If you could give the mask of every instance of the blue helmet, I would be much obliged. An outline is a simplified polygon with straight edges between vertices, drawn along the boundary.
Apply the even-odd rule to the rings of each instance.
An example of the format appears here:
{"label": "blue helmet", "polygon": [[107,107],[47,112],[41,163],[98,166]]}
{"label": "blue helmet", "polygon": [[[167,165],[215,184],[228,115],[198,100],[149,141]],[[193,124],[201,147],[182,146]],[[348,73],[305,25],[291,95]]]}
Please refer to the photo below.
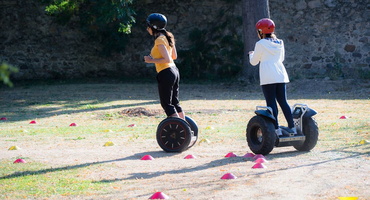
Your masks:
{"label": "blue helmet", "polygon": [[166,25],[167,23],[167,19],[163,14],[157,13],[153,13],[148,16],[146,21],[147,21],[148,26],[154,29],[159,30],[165,30]]}

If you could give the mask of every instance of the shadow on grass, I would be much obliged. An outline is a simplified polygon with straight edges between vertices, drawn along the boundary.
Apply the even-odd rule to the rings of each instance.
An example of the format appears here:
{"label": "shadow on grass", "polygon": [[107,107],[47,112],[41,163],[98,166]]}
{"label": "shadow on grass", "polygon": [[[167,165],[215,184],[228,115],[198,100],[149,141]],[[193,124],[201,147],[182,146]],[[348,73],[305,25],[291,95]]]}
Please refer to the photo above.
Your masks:
{"label": "shadow on grass", "polygon": [[96,183],[105,182],[114,182],[126,180],[134,180],[140,178],[146,179],[150,179],[156,177],[158,177],[165,174],[178,174],[191,173],[191,172],[204,170],[221,166],[228,165],[234,163],[245,162],[245,159],[240,157],[235,157],[237,158],[224,158],[212,161],[208,163],[194,167],[190,168],[185,168],[173,170],[168,170],[158,171],[154,173],[132,173],[129,177],[125,178],[109,179],[103,179],[99,181],[94,182]]}
{"label": "shadow on grass", "polygon": [[[370,145],[364,147],[361,145],[356,145],[354,146],[346,147],[342,148],[324,151],[320,152],[321,153],[331,153],[331,152],[335,153],[339,153],[350,154],[350,155],[337,158],[330,159],[312,163],[299,165],[297,166],[292,167],[288,167],[276,170],[266,171],[255,174],[255,175],[259,175],[277,172],[278,171],[282,171],[294,169],[297,169],[309,166],[316,166],[332,162],[335,162],[348,159],[351,159],[355,157],[364,156],[369,156],[370,152],[370,151],[360,152],[353,151],[349,150],[345,150],[348,148],[355,148],[361,146],[365,151],[365,149],[369,149]],[[289,152],[283,152],[275,154],[272,154],[270,158],[269,156],[269,160],[271,159],[275,159],[281,157],[289,157],[304,154],[309,152],[303,152],[291,151]]]}
{"label": "shadow on grass", "polygon": [[[69,115],[77,113],[100,111],[107,111],[115,109],[158,104],[158,108],[161,109],[157,90],[157,84],[155,81],[148,83],[99,83],[98,79],[96,82],[61,84],[55,83],[50,85],[40,84],[33,84],[9,88],[0,88],[0,117],[7,117],[9,121],[19,121],[45,118],[57,115]],[[259,84],[245,85],[234,83],[209,83],[207,84],[180,84],[180,101],[201,100],[260,100],[264,102],[264,98]],[[289,99],[316,99],[368,99],[369,88],[363,87],[356,87],[363,89],[359,92],[354,91],[349,88],[323,87],[321,82],[307,80],[304,82],[295,82],[287,85]],[[115,101],[146,101],[142,102],[117,105]],[[314,83],[317,87],[311,87],[316,89],[306,89]],[[105,106],[111,102],[115,102],[111,105]],[[102,104],[106,105],[99,107]]]}
{"label": "shadow on grass", "polygon": [[[77,165],[73,165],[61,167],[44,169],[32,171],[27,171],[17,172],[4,176],[0,177],[0,180],[4,179],[21,178],[19,177],[39,175],[54,172],[83,168],[95,165],[128,160],[140,160],[143,156],[147,155],[151,155],[156,158],[171,157],[180,153],[168,153],[161,151],[150,151],[148,152],[144,152],[135,154],[124,158],[94,162],[81,164]],[[121,179],[104,179],[99,181],[95,181],[95,183],[104,182],[114,182],[118,181],[134,179],[139,178],[146,178],[144,179],[156,177],[165,174],[170,174],[189,173],[195,171],[204,170],[220,166],[227,165],[232,163],[245,162],[245,158],[237,157],[235,158],[225,158],[217,160],[212,161],[203,165],[198,166],[193,168],[186,168],[175,170],[163,171],[159,171],[155,173],[150,174],[146,173],[135,173],[127,178]]]}
{"label": "shadow on grass", "polygon": [[[126,180],[132,180],[140,178],[149,179],[161,176],[165,174],[181,174],[190,173],[195,171],[199,171],[221,166],[235,163],[244,162],[251,159],[248,159],[240,157],[234,158],[226,158],[215,160],[205,164],[190,168],[185,168],[173,170],[167,170],[159,171],[152,173],[133,173],[129,176],[125,178],[107,179],[103,179],[99,181],[96,181],[96,183],[105,182],[114,182]],[[260,172],[253,175],[259,175],[281,171],[288,170],[305,167],[310,166],[314,166],[332,162],[335,162],[356,157],[363,155],[368,155],[368,151],[367,153],[354,152],[350,151],[345,151],[342,149],[339,151],[345,153],[349,153],[352,155],[339,158],[336,158],[308,164],[303,164],[298,166],[280,169]],[[269,160],[284,157],[292,157],[308,153],[309,152],[297,151],[292,151],[288,152],[283,152],[275,154],[268,155]],[[325,151],[322,153],[329,152],[337,152],[340,150],[335,150]]]}
{"label": "shadow on grass", "polygon": [[[63,115],[69,115],[77,113],[91,112],[98,111],[103,111],[113,109],[126,108],[142,106],[157,104],[159,104],[159,101],[155,100],[151,101],[149,101],[138,103],[128,104],[114,105],[95,108],[90,108],[74,110],[68,110],[57,108],[50,107],[34,109],[27,109],[28,108],[26,107],[20,108],[21,112],[12,112],[6,116],[9,119],[6,121],[1,122],[3,123],[15,121],[21,121],[38,119],[52,117],[50,116]],[[78,107],[79,103],[73,106],[73,107]],[[32,114],[24,114],[26,113],[34,113]],[[68,107],[72,107],[72,106],[67,106],[64,108]],[[28,110],[26,112],[25,109],[26,109]],[[3,115],[0,116],[4,116],[4,113]]]}
{"label": "shadow on grass", "polygon": [[[25,176],[37,175],[60,171],[77,169],[91,166],[96,165],[114,162],[129,160],[140,160],[143,156],[147,155],[151,155],[156,158],[171,157],[180,153],[168,153],[161,151],[150,151],[148,152],[143,152],[132,155],[124,158],[108,160],[96,162],[87,163],[76,165],[53,168],[44,169],[32,171],[27,171],[17,172],[4,176],[0,177],[0,180],[4,179],[8,179],[17,178]],[[139,178],[148,179],[160,176],[164,174],[181,174],[194,172],[231,164],[235,163],[244,162],[249,159],[241,157],[237,157],[233,158],[224,158],[212,161],[208,163],[194,167],[188,168],[184,168],[173,170],[166,170],[158,171],[154,173],[133,173],[129,176],[125,178],[107,179],[103,179],[99,181],[95,181],[95,183],[101,183],[114,182],[126,180],[131,180]],[[350,155],[342,157],[325,160],[318,162],[306,164],[274,170],[265,171],[254,174],[255,175],[259,175],[277,172],[286,170],[297,169],[309,166],[316,166],[327,163],[348,159],[365,155],[365,156],[369,156],[369,152],[357,152],[346,150],[342,147],[341,149],[337,149],[320,152],[321,153],[340,152],[345,153]],[[269,160],[275,159],[283,157],[292,157],[304,154],[309,152],[303,152],[292,151],[288,152],[283,152],[275,154],[268,155]],[[370,147],[364,147],[364,149],[368,149]]]}
{"label": "shadow on grass", "polygon": [[179,153],[168,153],[161,151],[150,151],[148,152],[137,153],[135,154],[124,158],[108,160],[96,162],[84,163],[85,164],[72,165],[61,167],[51,168],[32,171],[29,171],[15,172],[11,174],[4,176],[0,177],[0,181],[2,179],[6,179],[17,178],[25,176],[38,175],[44,174],[52,172],[56,172],[60,171],[77,169],[91,166],[96,165],[114,162],[116,162],[128,160],[140,160],[143,156],[148,155],[153,155],[157,158],[170,157],[175,155]]}
{"label": "shadow on grass", "polygon": [[[79,113],[101,111],[107,111],[115,109],[152,105],[157,104],[159,109],[161,109],[157,89],[157,85],[154,81],[152,84],[78,84],[52,85],[34,85],[23,87],[8,88],[4,90],[0,90],[0,117],[7,117],[8,122],[17,121],[23,121],[46,118],[58,115],[71,115]],[[181,85],[180,101],[197,100],[219,100],[262,99],[262,93],[258,90],[259,95],[253,94],[243,90],[243,87],[236,87],[228,85],[223,85],[214,84],[210,85]],[[117,104],[117,101],[129,101],[129,104]],[[133,101],[142,101],[137,103],[130,103]]]}

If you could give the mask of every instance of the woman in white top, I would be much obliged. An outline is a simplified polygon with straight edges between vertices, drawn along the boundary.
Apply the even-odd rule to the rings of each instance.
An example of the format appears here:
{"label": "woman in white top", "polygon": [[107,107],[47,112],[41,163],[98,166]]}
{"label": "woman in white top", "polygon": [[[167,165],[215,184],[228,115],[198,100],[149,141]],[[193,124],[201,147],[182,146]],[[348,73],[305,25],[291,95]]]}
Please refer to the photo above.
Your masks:
{"label": "woman in white top", "polygon": [[289,77],[283,64],[285,53],[284,45],[283,41],[277,38],[274,33],[275,25],[271,19],[265,18],[258,21],[256,25],[257,32],[260,39],[255,46],[255,50],[249,52],[250,63],[254,66],[260,63],[259,68],[260,83],[266,102],[267,106],[271,107],[273,111],[273,114],[276,120],[274,125],[276,130],[276,135],[282,135],[282,131],[279,127],[278,118],[278,109],[276,101],[278,102],[283,112],[291,133],[297,134],[294,124],[290,106],[287,102],[286,93],[286,85],[289,81]]}

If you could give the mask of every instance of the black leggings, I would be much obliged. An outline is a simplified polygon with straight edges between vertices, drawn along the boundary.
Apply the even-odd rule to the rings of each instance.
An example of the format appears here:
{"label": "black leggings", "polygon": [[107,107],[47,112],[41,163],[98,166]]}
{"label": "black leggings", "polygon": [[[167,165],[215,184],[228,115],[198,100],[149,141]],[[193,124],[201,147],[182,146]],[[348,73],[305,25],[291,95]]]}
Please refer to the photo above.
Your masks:
{"label": "black leggings", "polygon": [[266,101],[267,106],[271,107],[273,111],[273,114],[276,119],[275,125],[275,129],[279,128],[278,117],[278,109],[276,101],[278,102],[282,110],[289,127],[290,128],[294,127],[293,117],[292,116],[291,109],[287,101],[286,94],[286,84],[284,83],[278,83],[274,84],[262,85],[263,94],[264,94]]}
{"label": "black leggings", "polygon": [[174,67],[167,68],[159,72],[157,75],[158,88],[160,100],[161,105],[165,112],[167,116],[170,116],[177,112],[177,113],[182,112],[182,108],[180,107],[179,100],[179,86],[180,76],[177,67],[173,66]]}

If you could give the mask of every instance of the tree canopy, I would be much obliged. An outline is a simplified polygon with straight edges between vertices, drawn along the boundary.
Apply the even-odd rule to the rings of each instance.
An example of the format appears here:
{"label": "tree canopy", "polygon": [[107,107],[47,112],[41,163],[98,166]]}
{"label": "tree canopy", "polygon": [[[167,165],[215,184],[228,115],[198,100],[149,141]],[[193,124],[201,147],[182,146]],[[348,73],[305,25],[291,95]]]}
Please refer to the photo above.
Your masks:
{"label": "tree canopy", "polygon": [[63,24],[66,24],[72,21],[78,22],[83,30],[100,41],[104,47],[103,52],[110,53],[113,51],[120,51],[124,49],[125,37],[119,37],[123,34],[130,34],[132,25],[135,23],[135,12],[132,7],[133,0],[111,0],[107,1],[97,0],[41,0],[47,4],[46,9],[47,14],[54,16],[56,21]]}

